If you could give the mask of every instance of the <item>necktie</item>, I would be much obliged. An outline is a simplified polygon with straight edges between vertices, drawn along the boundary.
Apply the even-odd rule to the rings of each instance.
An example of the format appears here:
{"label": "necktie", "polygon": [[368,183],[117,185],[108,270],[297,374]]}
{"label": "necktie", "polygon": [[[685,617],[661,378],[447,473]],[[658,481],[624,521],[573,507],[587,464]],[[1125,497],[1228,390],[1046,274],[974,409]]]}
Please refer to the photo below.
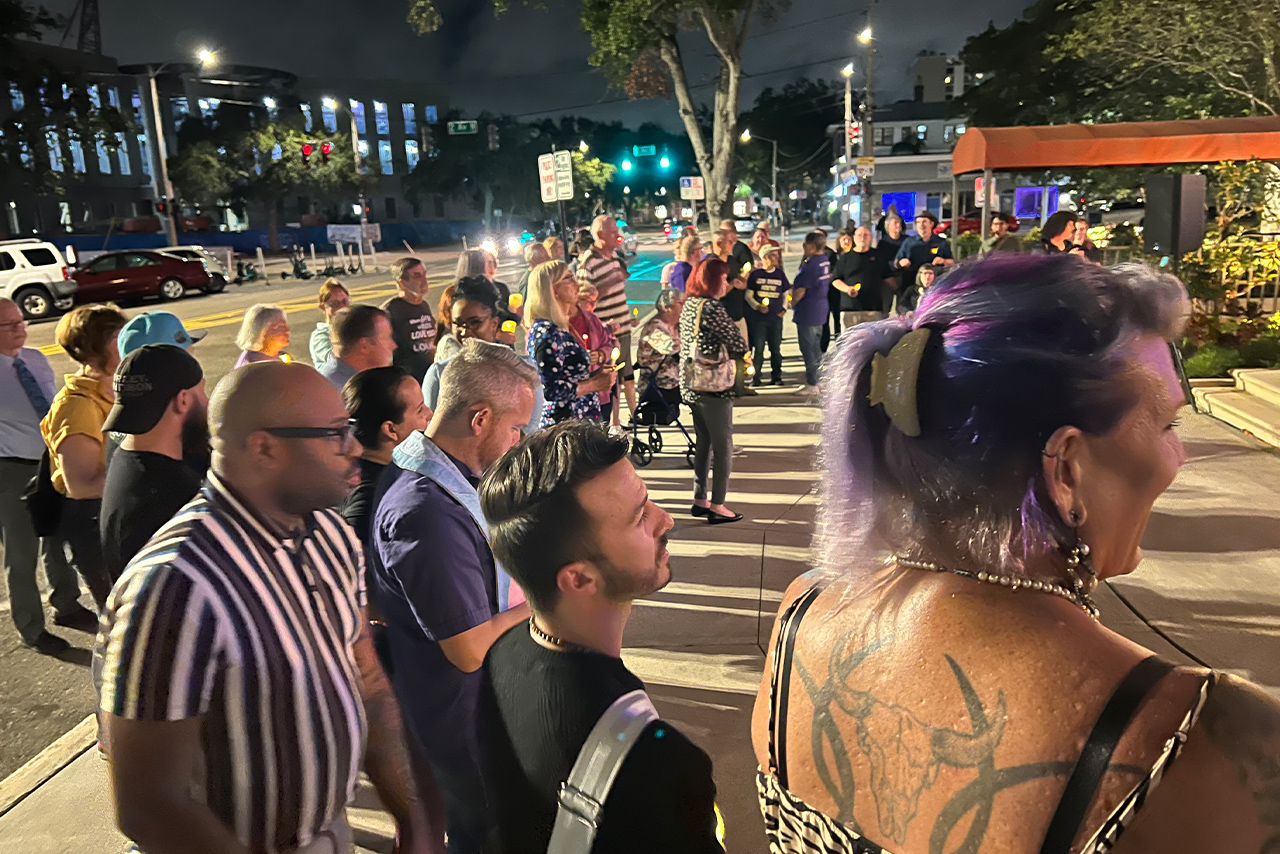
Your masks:
{"label": "necktie", "polygon": [[38,415],[42,418],[47,414],[50,408],[50,404],[34,375],[27,367],[21,358],[15,358],[13,364],[20,383],[30,402]]}

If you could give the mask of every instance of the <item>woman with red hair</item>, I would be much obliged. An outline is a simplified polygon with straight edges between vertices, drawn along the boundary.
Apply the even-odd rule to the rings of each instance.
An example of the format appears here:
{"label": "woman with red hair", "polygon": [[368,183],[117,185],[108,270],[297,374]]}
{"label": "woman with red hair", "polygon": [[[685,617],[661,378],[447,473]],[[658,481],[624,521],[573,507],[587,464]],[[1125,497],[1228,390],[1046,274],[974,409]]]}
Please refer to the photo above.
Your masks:
{"label": "woman with red hair", "polygon": [[[729,374],[727,383],[713,383],[719,390],[708,390],[704,382],[695,390],[691,370],[686,369],[697,354],[714,359],[723,352],[723,357],[733,369],[733,361],[747,353],[747,343],[719,300],[729,289],[727,263],[713,256],[698,263],[692,272],[686,286],[687,299],[680,318],[681,361],[680,386],[682,400],[691,407],[696,437],[694,462],[695,488],[691,516],[706,517],[711,524],[734,522],[744,518],[725,506],[732,457],[733,375]],[[713,469],[710,498],[707,489],[708,469]]]}

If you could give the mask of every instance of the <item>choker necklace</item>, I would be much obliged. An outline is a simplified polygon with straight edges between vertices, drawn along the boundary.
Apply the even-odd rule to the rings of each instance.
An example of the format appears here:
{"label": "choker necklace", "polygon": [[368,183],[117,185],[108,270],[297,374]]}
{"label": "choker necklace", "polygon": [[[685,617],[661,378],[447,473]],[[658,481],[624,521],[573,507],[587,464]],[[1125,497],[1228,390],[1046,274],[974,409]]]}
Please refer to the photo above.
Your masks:
{"label": "choker necklace", "polygon": [[587,647],[561,639],[542,630],[535,622],[535,618],[531,616],[529,622],[529,629],[531,636],[548,644],[561,651],[589,653],[595,651]]}
{"label": "choker necklace", "polygon": [[1082,586],[1078,586],[1074,589],[1055,582],[1034,580],[982,571],[978,572],[947,568],[935,563],[892,555],[887,564],[908,568],[945,573],[950,573],[979,581],[998,585],[1013,590],[1026,590],[1049,593],[1066,599],[1081,608],[1096,622],[1099,618],[1099,610]]}

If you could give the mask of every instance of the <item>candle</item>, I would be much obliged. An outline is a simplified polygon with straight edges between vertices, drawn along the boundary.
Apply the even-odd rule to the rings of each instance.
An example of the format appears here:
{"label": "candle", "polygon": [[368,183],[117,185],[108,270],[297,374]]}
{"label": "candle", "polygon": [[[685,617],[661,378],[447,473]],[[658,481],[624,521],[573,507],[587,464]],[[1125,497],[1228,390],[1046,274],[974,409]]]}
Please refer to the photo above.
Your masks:
{"label": "candle", "polygon": [[281,353],[279,357],[281,361],[287,364],[292,361],[290,356],[286,353]]}
{"label": "candle", "polygon": [[515,311],[519,310],[523,304],[524,298],[519,292],[510,294],[508,301],[508,303],[510,310]]}
{"label": "candle", "polygon": [[620,355],[620,350],[618,347],[614,347],[611,352],[611,361],[616,363]]}
{"label": "candle", "polygon": [[503,322],[501,326],[501,331],[510,334],[515,334],[517,327],[517,321],[509,319]]}
{"label": "candle", "polygon": [[769,297],[768,299],[767,297],[762,299],[761,303],[763,307],[767,308],[768,307],[770,302]]}
{"label": "candle", "polygon": [[753,364],[746,364],[746,375],[749,377],[754,377],[756,372]]}

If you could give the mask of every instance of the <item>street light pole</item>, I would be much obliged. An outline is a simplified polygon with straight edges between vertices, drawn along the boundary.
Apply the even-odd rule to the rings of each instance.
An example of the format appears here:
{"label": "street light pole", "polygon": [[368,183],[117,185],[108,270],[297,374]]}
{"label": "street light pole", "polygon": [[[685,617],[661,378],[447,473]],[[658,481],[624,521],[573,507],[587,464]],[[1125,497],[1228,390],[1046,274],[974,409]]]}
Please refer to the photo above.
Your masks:
{"label": "street light pole", "polygon": [[771,195],[772,208],[770,212],[770,221],[774,219],[773,214],[773,210],[780,210],[780,204],[778,198],[778,187],[777,183],[778,169],[777,161],[778,149],[778,145],[776,140],[771,140],[773,145],[772,160]]}
{"label": "street light pole", "polygon": [[155,151],[158,162],[158,171],[166,205],[163,217],[170,246],[178,246],[176,227],[174,215],[174,196],[167,165],[167,150],[156,82],[156,77],[165,66],[157,68],[148,65],[148,75],[153,114],[153,121],[155,136]]}
{"label": "street light pole", "polygon": [[[353,154],[353,160],[358,182],[362,173],[362,158],[359,148],[359,140],[355,112],[348,97],[347,105]],[[367,239],[367,208],[362,183],[358,187],[358,199],[360,222],[360,245],[362,255],[365,250],[365,243]],[[372,254],[372,243],[370,242],[368,249]]]}
{"label": "street light pole", "polygon": [[[860,151],[863,156],[874,156],[873,86],[874,72],[873,15],[875,2],[872,0],[868,8],[867,23],[858,39],[868,46],[866,61],[867,65],[865,95],[863,102]],[[869,176],[861,181],[861,224],[871,227],[873,212],[870,208],[872,197]]]}

